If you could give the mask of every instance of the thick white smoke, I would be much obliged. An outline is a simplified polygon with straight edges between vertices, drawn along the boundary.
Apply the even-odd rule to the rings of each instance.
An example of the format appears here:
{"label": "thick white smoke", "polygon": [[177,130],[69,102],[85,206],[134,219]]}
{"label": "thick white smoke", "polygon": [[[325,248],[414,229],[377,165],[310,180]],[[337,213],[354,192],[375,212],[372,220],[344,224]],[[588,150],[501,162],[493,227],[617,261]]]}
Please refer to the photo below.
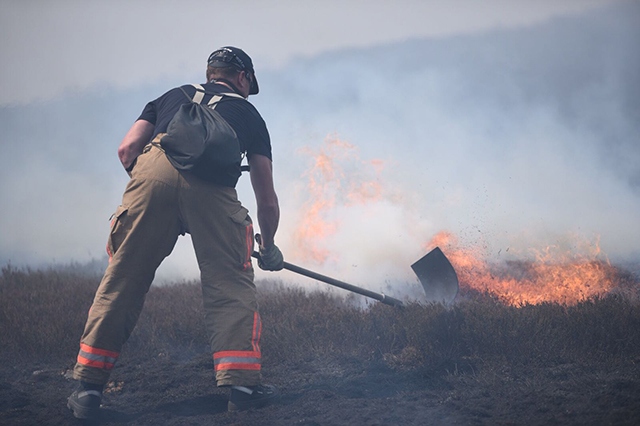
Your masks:
{"label": "thick white smoke", "polygon": [[[572,238],[596,240],[609,258],[622,261],[638,259],[640,199],[640,86],[640,56],[635,42],[640,38],[640,6],[624,2],[603,11],[551,21],[531,28],[487,32],[481,35],[407,41],[364,49],[342,50],[292,62],[281,70],[259,73],[261,92],[253,101],[266,119],[273,141],[275,177],[282,206],[282,222],[277,241],[290,261],[373,288],[382,283],[413,278],[409,265],[424,254],[424,246],[438,231],[451,231],[462,243],[482,246],[488,256],[498,257],[555,244],[571,244]],[[115,154],[117,144],[146,102],[180,80],[161,86],[143,87],[133,92],[92,92],[35,105],[6,107],[0,111],[2,154],[0,161],[0,194],[2,198],[0,261],[18,264],[39,264],[45,262],[85,261],[102,256],[109,216],[119,202],[126,179]],[[308,169],[328,138],[335,137],[357,148],[357,159],[341,163],[345,182],[376,179],[381,187],[380,197],[359,203],[339,202],[327,214],[336,231],[318,243],[332,254],[325,264],[301,258],[295,236],[308,195]],[[184,238],[158,274],[161,278],[195,278],[199,275],[188,240]],[[254,201],[246,176],[238,187],[242,199],[255,214]],[[378,159],[385,166],[377,173],[371,166]],[[199,74],[184,78],[199,80]]]}

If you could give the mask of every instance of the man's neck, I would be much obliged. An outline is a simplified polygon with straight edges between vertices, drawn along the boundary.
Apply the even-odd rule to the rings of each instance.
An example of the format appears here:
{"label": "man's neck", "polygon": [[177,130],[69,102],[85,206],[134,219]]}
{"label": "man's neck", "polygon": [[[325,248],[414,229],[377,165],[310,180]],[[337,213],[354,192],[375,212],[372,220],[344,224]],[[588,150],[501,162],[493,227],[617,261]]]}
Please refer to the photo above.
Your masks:
{"label": "man's neck", "polygon": [[233,92],[241,95],[241,92],[230,82],[224,79],[212,79],[208,82],[211,83],[223,85],[233,91]]}
{"label": "man's neck", "polygon": [[207,83],[218,84],[223,85],[232,90],[234,89],[226,82],[220,80],[212,79]]}

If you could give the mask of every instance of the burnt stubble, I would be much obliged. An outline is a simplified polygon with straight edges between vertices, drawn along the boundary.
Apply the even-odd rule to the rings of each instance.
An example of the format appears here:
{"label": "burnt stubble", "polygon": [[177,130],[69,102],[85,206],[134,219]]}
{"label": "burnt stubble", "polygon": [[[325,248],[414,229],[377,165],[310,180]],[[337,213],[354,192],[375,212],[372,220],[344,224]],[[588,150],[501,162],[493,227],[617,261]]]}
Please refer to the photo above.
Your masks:
{"label": "burnt stubble", "polygon": [[[620,294],[592,298],[570,306],[558,303],[512,306],[488,294],[466,292],[453,307],[408,303],[404,309],[368,302],[340,291],[309,292],[273,281],[258,282],[264,327],[262,348],[264,381],[279,386],[283,396],[277,404],[255,411],[226,413],[227,390],[215,388],[212,362],[203,325],[199,285],[193,281],[151,288],[143,314],[113,373],[104,397],[102,425],[294,425],[550,425],[610,425],[640,424],[640,304],[635,300]],[[4,267],[0,279],[0,425],[75,424],[65,400],[76,385],[69,377],[82,329],[99,277],[69,270],[33,270]]]}

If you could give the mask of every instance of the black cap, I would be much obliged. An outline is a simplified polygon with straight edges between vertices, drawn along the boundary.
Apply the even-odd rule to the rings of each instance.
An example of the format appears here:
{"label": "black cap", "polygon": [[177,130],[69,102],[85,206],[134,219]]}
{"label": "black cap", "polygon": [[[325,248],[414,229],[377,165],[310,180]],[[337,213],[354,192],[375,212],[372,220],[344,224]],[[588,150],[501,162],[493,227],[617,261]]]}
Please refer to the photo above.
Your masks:
{"label": "black cap", "polygon": [[249,94],[254,95],[259,92],[258,84],[251,58],[240,48],[229,46],[225,46],[211,53],[208,59],[208,66],[213,67],[222,67],[233,66],[240,70],[251,74],[251,84]]}

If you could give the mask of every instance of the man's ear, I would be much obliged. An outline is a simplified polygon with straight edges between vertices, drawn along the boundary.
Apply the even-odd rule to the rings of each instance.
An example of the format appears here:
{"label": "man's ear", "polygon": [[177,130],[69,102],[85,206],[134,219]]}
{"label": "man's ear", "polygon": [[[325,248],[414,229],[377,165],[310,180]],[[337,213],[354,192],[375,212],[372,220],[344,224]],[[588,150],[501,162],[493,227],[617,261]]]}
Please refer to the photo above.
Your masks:
{"label": "man's ear", "polygon": [[235,83],[238,88],[250,88],[251,83],[249,79],[248,80],[247,72],[243,70],[238,73],[236,79]]}

